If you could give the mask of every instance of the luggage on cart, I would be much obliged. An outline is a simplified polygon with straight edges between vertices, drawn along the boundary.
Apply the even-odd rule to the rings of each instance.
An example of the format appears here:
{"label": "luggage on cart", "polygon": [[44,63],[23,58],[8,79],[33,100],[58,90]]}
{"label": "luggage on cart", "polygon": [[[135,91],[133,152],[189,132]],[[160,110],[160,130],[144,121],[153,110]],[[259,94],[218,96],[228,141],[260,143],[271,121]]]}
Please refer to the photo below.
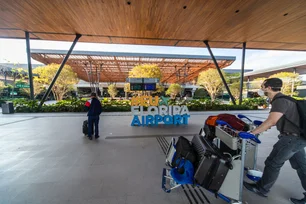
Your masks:
{"label": "luggage on cart", "polygon": [[212,142],[203,137],[195,136],[192,141],[192,143],[197,151],[201,158],[199,165],[197,167],[194,178],[196,183],[200,185],[206,189],[211,191],[217,193],[222,185],[225,178],[229,170],[233,168],[232,163],[231,165],[231,160],[228,156],[223,154]]}
{"label": "luggage on cart", "polygon": [[213,136],[215,132],[216,121],[219,120],[221,120],[228,123],[233,129],[240,131],[248,131],[249,129],[249,125],[247,124],[242,120],[234,115],[230,114],[220,114],[216,116],[209,116],[205,122],[204,127],[204,128],[206,135],[211,136]]}
{"label": "luggage on cart", "polygon": [[227,165],[227,161],[221,159],[214,155],[210,155],[212,156],[207,156],[203,157],[198,167],[194,177],[196,183],[197,183],[206,189],[211,191],[215,193],[217,193],[221,187],[227,174],[229,170],[229,166]]}
{"label": "luggage on cart", "polygon": [[[205,136],[208,140],[213,141],[216,136],[216,126],[217,126],[216,122],[217,120],[221,120],[228,123],[233,129],[240,131],[248,131],[250,128],[248,124],[247,124],[242,120],[234,115],[230,114],[220,114],[216,116],[209,116],[205,122],[204,127]],[[231,149],[225,144],[221,141],[219,145],[221,152],[226,152],[231,154],[232,155],[236,155],[237,153],[238,152]]]}
{"label": "luggage on cart", "polygon": [[[176,164],[180,163],[180,160],[185,159],[189,161],[194,165],[196,165],[197,160],[197,156],[195,151],[190,143],[190,141],[182,136],[180,136],[176,144],[176,152],[171,165],[173,167],[177,167],[178,165]],[[180,168],[179,172],[184,172],[184,169]]]}

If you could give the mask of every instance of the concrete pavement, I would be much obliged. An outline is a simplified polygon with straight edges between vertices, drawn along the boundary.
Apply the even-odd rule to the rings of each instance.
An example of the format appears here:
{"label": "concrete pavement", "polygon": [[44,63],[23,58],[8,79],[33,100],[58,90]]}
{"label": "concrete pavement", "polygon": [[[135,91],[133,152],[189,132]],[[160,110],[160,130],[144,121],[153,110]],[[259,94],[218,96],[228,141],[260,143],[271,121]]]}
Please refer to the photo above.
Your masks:
{"label": "concrete pavement", "polygon": [[[164,154],[156,138],[166,136],[167,141],[173,136],[197,134],[208,116],[220,113],[218,112],[196,112],[191,114],[189,126],[132,127],[130,125],[132,117],[129,113],[103,113],[100,122],[100,140],[88,141],[82,134],[82,123],[86,118],[84,113],[17,114],[7,115],[0,115],[0,204],[15,203],[24,203],[28,204],[45,203],[87,203],[91,204],[98,203],[115,204],[148,203],[169,203],[188,204],[188,200],[181,189],[168,194],[164,193],[161,188],[161,175],[165,159]],[[301,197],[303,190],[297,176],[296,172],[286,163],[275,186],[267,199],[258,197],[244,190],[244,200],[251,204],[270,204],[274,203],[283,204],[289,203],[288,199],[290,196]],[[275,129],[271,129],[261,137],[262,143],[259,150],[258,163],[258,168],[263,169],[265,159],[268,155],[277,139],[277,133]],[[262,119],[267,117],[268,111],[247,111],[243,113],[254,119]],[[215,199],[210,193],[205,192],[213,204],[224,203],[221,199]]]}

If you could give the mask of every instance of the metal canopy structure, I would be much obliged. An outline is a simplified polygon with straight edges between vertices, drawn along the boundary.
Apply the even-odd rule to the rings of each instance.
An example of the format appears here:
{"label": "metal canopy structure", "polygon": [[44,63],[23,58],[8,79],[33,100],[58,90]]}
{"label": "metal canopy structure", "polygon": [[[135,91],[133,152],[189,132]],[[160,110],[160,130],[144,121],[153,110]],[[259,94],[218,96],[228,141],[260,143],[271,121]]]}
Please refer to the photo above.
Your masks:
{"label": "metal canopy structure", "polygon": [[[161,68],[162,74],[161,83],[182,83],[189,82],[196,79],[199,73],[208,69],[209,68],[215,68],[214,62],[210,56],[200,55],[187,55],[165,54],[134,53],[112,52],[75,51],[74,51],[73,50],[67,62],[77,74],[80,79],[89,82],[125,82],[128,77],[128,72],[137,65],[144,64],[156,64]],[[63,59],[66,55],[67,51],[61,50],[40,50],[32,49],[31,54],[32,58],[45,64],[56,63],[60,64]],[[217,56],[215,57],[220,68],[224,68],[230,65],[235,61],[236,57],[224,56]]]}
{"label": "metal canopy structure", "polygon": [[68,41],[72,42],[77,34],[82,34],[81,42],[92,42],[122,44],[162,45],[173,46],[205,47],[204,40],[209,40],[211,48],[241,48],[243,41],[247,43],[247,49],[306,50],[306,0],[268,0],[228,1],[220,0],[198,1],[174,0],[120,0],[102,1],[86,0],[70,1],[54,0],[50,1],[34,0],[23,1],[19,0],[0,0],[0,37],[25,39],[25,31],[29,32],[29,38],[34,39]]}
{"label": "metal canopy structure", "polygon": [[297,62],[280,66],[271,67],[264,69],[254,71],[246,73],[245,74],[245,78],[252,80],[256,78],[268,77],[274,74],[281,72],[292,72],[297,73],[301,75],[305,75],[306,73],[306,61],[299,61],[301,62]]}

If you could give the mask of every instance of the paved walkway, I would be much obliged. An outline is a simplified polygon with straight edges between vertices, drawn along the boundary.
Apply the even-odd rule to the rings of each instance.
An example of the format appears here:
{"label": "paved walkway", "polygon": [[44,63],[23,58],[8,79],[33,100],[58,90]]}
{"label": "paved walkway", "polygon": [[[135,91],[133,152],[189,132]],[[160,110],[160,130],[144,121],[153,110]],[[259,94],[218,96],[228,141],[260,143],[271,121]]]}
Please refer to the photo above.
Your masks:
{"label": "paved walkway", "polygon": [[[185,135],[190,136],[198,133],[208,115],[218,114],[215,112],[198,112],[191,115],[190,124],[186,126],[146,127],[130,127],[132,116],[128,113],[103,113],[100,124],[100,140],[88,141],[81,133],[81,124],[86,118],[84,114],[76,113],[24,114],[0,115],[0,204],[18,203],[29,204],[64,204],[68,203],[81,204],[141,204],[168,204],[172,203],[185,204],[189,203],[184,193],[180,189],[169,194],[164,193],[161,188],[161,175],[164,164],[164,154],[156,138],[164,136],[168,141],[173,136]],[[259,203],[264,204],[273,203],[284,204],[289,203],[288,198],[292,196],[300,197],[303,191],[297,176],[288,163],[286,163],[276,184],[272,190],[268,199],[259,198],[244,190],[244,200],[251,204]],[[275,129],[271,129],[262,136],[262,144],[259,151],[258,166],[262,170],[264,160],[268,155],[277,139]],[[257,119],[268,117],[266,111],[247,111],[245,114]],[[205,193],[214,204],[224,203],[221,199],[216,199],[207,192]]]}

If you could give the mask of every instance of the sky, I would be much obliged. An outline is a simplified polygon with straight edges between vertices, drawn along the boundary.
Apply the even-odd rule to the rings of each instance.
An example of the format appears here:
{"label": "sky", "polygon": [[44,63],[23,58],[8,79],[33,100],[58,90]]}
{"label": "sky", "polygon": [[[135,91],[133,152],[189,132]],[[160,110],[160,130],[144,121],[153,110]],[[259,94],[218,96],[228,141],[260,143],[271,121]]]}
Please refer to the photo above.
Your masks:
{"label": "sky", "polygon": [[[180,47],[158,46],[128,45],[124,45],[93,43],[86,43],[78,42],[73,50],[96,51],[130,52],[141,53],[153,53],[176,54],[208,55],[209,54],[206,48],[192,48]],[[288,64],[289,63],[306,60],[306,52],[284,51],[247,50],[246,49],[246,54],[245,69],[251,69],[255,70]],[[17,63],[23,64],[27,63],[26,54],[26,45],[25,40],[7,39],[0,39],[0,63]],[[30,40],[31,49],[49,49],[68,50],[72,42],[47,41],[37,40]],[[236,61],[228,68],[235,69],[241,69],[242,49],[212,49],[215,56],[236,56]],[[40,64],[40,63],[32,59],[32,64]]]}

